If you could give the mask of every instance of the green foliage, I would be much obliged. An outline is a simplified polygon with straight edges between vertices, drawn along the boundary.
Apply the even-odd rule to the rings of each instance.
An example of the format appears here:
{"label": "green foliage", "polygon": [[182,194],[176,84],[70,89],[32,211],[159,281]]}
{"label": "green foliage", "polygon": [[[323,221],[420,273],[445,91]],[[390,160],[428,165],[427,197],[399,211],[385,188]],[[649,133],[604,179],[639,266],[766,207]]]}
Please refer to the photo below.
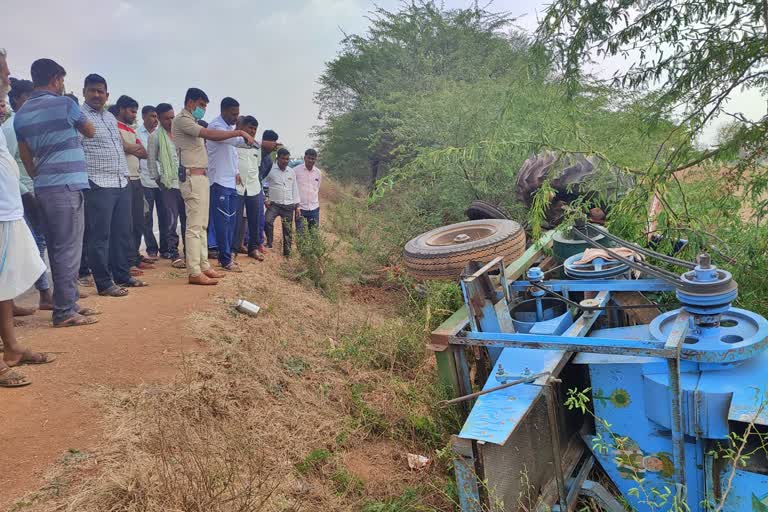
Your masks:
{"label": "green foliage", "polygon": [[349,494],[358,495],[362,494],[364,488],[364,484],[361,479],[344,468],[338,468],[331,474],[331,479],[338,494],[349,495]]}
{"label": "green foliage", "polygon": [[400,496],[382,501],[370,502],[364,505],[362,511],[365,512],[426,512],[434,509],[420,504],[421,498],[420,493],[417,489],[407,488]]}
{"label": "green foliage", "polygon": [[334,300],[338,297],[337,278],[337,269],[331,257],[335,246],[329,246],[324,235],[317,229],[305,229],[304,233],[299,233],[297,239],[297,247],[303,269],[296,275],[300,279],[306,279],[314,286],[322,291],[324,295],[330,299]]}
{"label": "green foliage", "polygon": [[305,475],[315,471],[329,461],[332,455],[331,452],[325,449],[315,449],[308,454],[303,460],[295,465],[296,470],[301,474]]}
{"label": "green foliage", "polygon": [[339,359],[349,359],[374,369],[384,369],[401,372],[406,372],[419,367],[424,362],[425,354],[423,334],[418,327],[408,323],[391,322],[384,325],[375,327],[368,324],[362,326],[349,333],[342,336],[337,346],[330,349],[329,356]]}
{"label": "green foliage", "polygon": [[381,413],[373,408],[365,399],[363,395],[366,389],[362,384],[353,384],[349,387],[350,397],[350,404],[351,414],[356,421],[358,428],[367,435],[378,437],[383,435],[389,431],[389,424]]}

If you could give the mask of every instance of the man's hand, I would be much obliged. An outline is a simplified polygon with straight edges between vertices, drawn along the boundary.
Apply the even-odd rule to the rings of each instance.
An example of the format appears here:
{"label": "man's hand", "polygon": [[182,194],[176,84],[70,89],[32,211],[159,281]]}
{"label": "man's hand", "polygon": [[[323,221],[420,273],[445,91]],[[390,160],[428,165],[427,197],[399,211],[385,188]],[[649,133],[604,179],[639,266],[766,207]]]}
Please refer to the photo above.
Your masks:
{"label": "man's hand", "polygon": [[242,130],[239,130],[239,136],[243,138],[248,145],[253,145],[254,143],[254,138],[248,133]]}
{"label": "man's hand", "polygon": [[265,203],[265,208],[269,208],[271,204],[271,201],[269,199],[265,199],[264,205]]}
{"label": "man's hand", "polygon": [[242,180],[240,175],[238,173],[236,176],[236,184],[238,185],[242,185]]}
{"label": "man's hand", "polygon": [[295,218],[297,219],[301,217],[301,210],[298,206],[295,210]]}

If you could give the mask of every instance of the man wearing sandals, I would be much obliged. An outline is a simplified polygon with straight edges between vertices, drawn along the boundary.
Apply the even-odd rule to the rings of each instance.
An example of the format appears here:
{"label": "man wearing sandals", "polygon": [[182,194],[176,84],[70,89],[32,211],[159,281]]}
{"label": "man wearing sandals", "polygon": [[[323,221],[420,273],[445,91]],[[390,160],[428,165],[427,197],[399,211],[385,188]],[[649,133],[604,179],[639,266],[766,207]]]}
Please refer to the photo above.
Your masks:
{"label": "man wearing sandals", "polygon": [[128,187],[128,167],[124,152],[132,148],[124,147],[115,116],[104,108],[109,97],[106,80],[96,73],[85,77],[83,93],[85,103],[81,109],[95,128],[95,137],[82,140],[90,188],[85,194],[86,217],[88,221],[88,259],[99,295],[114,297],[121,297],[128,294],[127,287],[141,287],[147,284],[130,276],[129,258],[133,247],[131,229],[131,195]]}
{"label": "man wearing sandals", "polygon": [[186,93],[184,101],[184,108],[172,122],[172,136],[180,157],[179,175],[181,192],[184,199],[187,215],[187,226],[185,244],[186,262],[190,284],[203,285],[215,285],[224,274],[215,271],[208,262],[207,231],[209,219],[210,186],[208,175],[208,158],[204,141],[222,141],[241,136],[249,144],[253,144],[253,139],[247,132],[236,130],[220,130],[204,128],[196,122],[204,117],[209,100],[204,91],[196,88],[189,88]]}
{"label": "man wearing sandals", "polygon": [[150,178],[157,183],[161,192],[162,200],[157,203],[166,209],[163,217],[167,223],[163,230],[168,234],[166,244],[169,258],[174,268],[185,269],[185,263],[179,252],[179,237],[177,229],[178,223],[181,222],[181,232],[183,237],[186,230],[186,212],[184,202],[179,189],[178,156],[172,137],[172,124],[175,114],[172,106],[167,103],[160,103],[155,107],[160,127],[149,136],[148,145],[148,171]]}
{"label": "man wearing sandals", "polygon": [[84,193],[89,187],[84,154],[79,137],[89,140],[94,136],[95,129],[72,99],[63,96],[65,70],[51,59],[39,59],[31,65],[34,92],[15,115],[14,124],[20,157],[28,174],[34,178],[35,195],[42,214],[42,225],[47,244],[54,287],[52,320],[55,327],[77,326],[96,322],[90,317],[98,312],[79,306],[78,273],[82,251],[84,226]]}
{"label": "man wearing sandals", "polygon": [[[0,261],[0,338],[3,344],[3,357],[0,361],[0,387],[17,387],[30,384],[29,379],[11,368],[25,364],[44,364],[52,361],[56,358],[50,354],[32,352],[21,347],[16,338],[13,322],[13,299],[30,287],[47,268],[36,250],[36,244],[24,219],[24,210],[18,185],[19,175],[18,165],[8,150],[4,134],[0,130],[0,252],[6,256]],[[0,98],[4,98],[9,90],[10,82],[5,50],[0,49]],[[0,118],[4,117],[6,108],[4,102],[0,106]]]}

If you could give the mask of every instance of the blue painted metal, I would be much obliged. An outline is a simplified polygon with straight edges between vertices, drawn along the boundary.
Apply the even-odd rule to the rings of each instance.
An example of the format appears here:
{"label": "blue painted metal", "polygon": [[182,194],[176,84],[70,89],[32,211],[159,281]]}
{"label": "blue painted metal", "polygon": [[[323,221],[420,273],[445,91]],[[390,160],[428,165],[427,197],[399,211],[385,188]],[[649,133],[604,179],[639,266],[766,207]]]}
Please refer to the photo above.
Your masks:
{"label": "blue painted metal", "polygon": [[[667,282],[659,279],[646,279],[632,280],[626,279],[624,280],[557,280],[541,281],[541,285],[551,290],[559,293],[563,292],[606,291],[616,292],[623,291],[650,292],[674,291],[675,287]],[[524,292],[532,289],[530,281],[521,280],[510,283],[510,292]]]}
{"label": "blue painted metal", "polygon": [[[527,280],[509,284],[493,304],[480,306],[475,297],[475,309],[483,311],[470,331],[450,338],[451,344],[484,346],[500,349],[499,359],[483,389],[493,388],[513,376],[548,371],[555,375],[569,362],[569,353],[578,353],[572,363],[587,365],[590,375],[592,404],[596,418],[595,434],[585,437],[595,456],[629,504],[641,511],[649,508],[644,501],[656,491],[668,489],[686,502],[691,512],[702,512],[719,499],[725,499],[724,511],[747,512],[768,512],[768,467],[740,467],[733,471],[712,459],[713,442],[728,443],[736,425],[751,423],[768,427],[768,320],[752,312],[729,307],[737,290],[730,276],[706,263],[683,275],[683,281],[716,285],[713,293],[677,292],[684,308],[659,315],[648,325],[591,330],[603,311],[588,310],[574,320],[569,313],[558,315],[554,306],[550,307],[530,282],[537,282],[558,293],[597,292],[597,305],[606,305],[612,291],[673,291],[674,286],[659,280],[604,280],[544,281],[540,269],[528,269]],[[458,437],[502,446],[529,412],[548,377],[478,397]],[[541,308],[519,308],[525,299],[540,300]],[[504,327],[510,306],[517,333]],[[594,269],[571,268],[576,271],[606,271],[599,263]],[[469,307],[472,293],[464,293]]]}
{"label": "blue painted metal", "polygon": [[482,512],[482,506],[480,497],[478,480],[475,469],[475,460],[471,444],[455,438],[452,444],[454,457],[453,462],[455,472],[459,491],[459,502],[462,512]]}

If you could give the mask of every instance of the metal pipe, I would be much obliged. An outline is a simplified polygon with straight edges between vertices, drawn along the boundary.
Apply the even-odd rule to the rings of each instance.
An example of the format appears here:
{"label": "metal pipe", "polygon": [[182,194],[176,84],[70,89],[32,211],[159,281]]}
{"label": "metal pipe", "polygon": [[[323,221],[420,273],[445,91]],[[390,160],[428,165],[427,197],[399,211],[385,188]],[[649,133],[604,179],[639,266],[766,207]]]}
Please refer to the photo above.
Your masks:
{"label": "metal pipe", "polygon": [[538,322],[544,321],[543,320],[544,316],[542,302],[540,297],[536,297],[535,301],[536,313],[536,318]]}
{"label": "metal pipe", "polygon": [[611,338],[586,338],[576,336],[511,333],[494,333],[472,332],[462,336],[453,336],[448,339],[451,344],[508,348],[512,347],[548,350],[562,350],[570,352],[581,352],[669,358],[675,357],[676,351],[665,346],[663,342],[652,340],[619,340]]}
{"label": "metal pipe", "polygon": [[549,372],[544,372],[536,374],[524,378],[513,381],[491,388],[459,397],[451,400],[445,400],[438,402],[438,405],[443,406],[451,405],[475,398],[487,394],[514,386],[526,383],[531,383],[538,378],[549,374]]}
{"label": "metal pipe", "polygon": [[676,318],[665,344],[666,349],[673,350],[675,355],[667,360],[670,388],[671,422],[674,468],[674,473],[678,496],[684,498],[686,480],[685,475],[685,441],[683,427],[682,400],[680,369],[680,352],[689,327],[690,319],[690,314],[682,309]]}

